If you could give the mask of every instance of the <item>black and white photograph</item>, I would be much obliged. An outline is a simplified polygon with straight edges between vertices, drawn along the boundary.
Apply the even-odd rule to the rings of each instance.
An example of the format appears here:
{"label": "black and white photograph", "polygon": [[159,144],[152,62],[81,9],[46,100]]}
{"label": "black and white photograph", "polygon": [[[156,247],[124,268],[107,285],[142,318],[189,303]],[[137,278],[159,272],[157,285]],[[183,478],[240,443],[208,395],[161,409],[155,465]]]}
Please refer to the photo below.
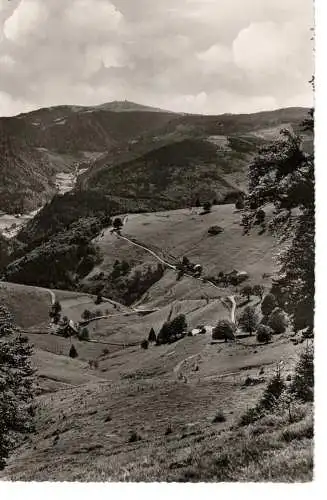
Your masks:
{"label": "black and white photograph", "polygon": [[315,247],[316,217],[314,139],[316,78],[315,73],[315,6],[313,0],[0,0],[0,483],[308,483],[314,482],[315,326]]}

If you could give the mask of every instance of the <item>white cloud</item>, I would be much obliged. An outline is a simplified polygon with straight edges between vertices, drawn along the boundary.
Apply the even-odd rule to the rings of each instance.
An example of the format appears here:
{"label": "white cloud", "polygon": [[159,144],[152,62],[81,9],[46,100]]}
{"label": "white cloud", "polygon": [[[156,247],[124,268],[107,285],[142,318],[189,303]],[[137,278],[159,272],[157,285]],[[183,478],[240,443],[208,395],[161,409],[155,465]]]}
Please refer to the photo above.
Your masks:
{"label": "white cloud", "polygon": [[224,46],[219,44],[215,44],[206,50],[197,54],[197,58],[202,62],[202,68],[205,73],[210,74],[216,74],[222,71],[226,71],[232,63],[233,56],[232,52],[229,47]]}
{"label": "white cloud", "polygon": [[251,24],[240,32],[233,43],[233,49],[234,59],[236,63],[241,69],[246,71],[267,72],[269,73],[278,71],[278,68],[282,67],[286,60],[295,50],[293,41],[285,26],[270,22],[256,23]]}
{"label": "white cloud", "polygon": [[123,20],[123,16],[119,10],[108,0],[70,0],[67,8],[65,12],[65,21],[69,26],[72,32],[72,37],[80,36],[89,37],[84,41],[94,40],[98,39],[109,32],[114,31],[118,29]]}
{"label": "white cloud", "polygon": [[4,34],[6,38],[15,43],[26,43],[26,39],[31,35],[36,36],[38,30],[46,21],[48,12],[46,6],[38,0],[21,0],[20,2],[10,17],[4,22]]}
{"label": "white cloud", "polygon": [[0,116],[10,116],[14,114],[18,114],[22,112],[26,112],[31,111],[34,107],[33,105],[21,100],[15,100],[8,94],[0,91]]}
{"label": "white cloud", "polygon": [[83,75],[86,77],[90,76],[98,72],[102,67],[107,68],[117,68],[125,66],[127,62],[124,51],[119,47],[115,46],[111,44],[105,45],[92,45],[86,48],[85,55],[85,64],[83,68]]}
{"label": "white cloud", "polygon": [[7,112],[11,105],[14,114],[21,103],[30,103],[36,107],[63,103],[94,104],[110,100],[124,98],[180,111],[214,113],[258,110],[260,106],[269,108],[303,100],[303,106],[310,103],[311,89],[308,83],[313,70],[313,61],[309,27],[313,25],[311,0],[57,0],[0,0],[0,89]]}

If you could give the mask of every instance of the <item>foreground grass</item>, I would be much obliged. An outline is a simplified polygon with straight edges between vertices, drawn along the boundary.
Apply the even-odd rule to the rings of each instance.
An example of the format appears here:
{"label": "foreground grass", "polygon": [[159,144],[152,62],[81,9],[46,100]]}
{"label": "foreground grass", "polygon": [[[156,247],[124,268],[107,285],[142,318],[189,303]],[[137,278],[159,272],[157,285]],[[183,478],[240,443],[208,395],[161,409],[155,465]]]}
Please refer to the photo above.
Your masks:
{"label": "foreground grass", "polygon": [[230,431],[227,437],[215,450],[211,449],[204,453],[194,454],[190,467],[181,474],[179,481],[216,481],[237,482],[241,481],[250,482],[307,482],[313,479],[313,427],[312,408],[308,406],[302,406],[298,422],[290,423],[286,413],[281,417],[271,416],[265,417],[246,429]]}
{"label": "foreground grass", "polygon": [[[299,404],[293,409],[291,422],[287,411],[264,416],[251,425],[240,426],[240,418],[248,406],[253,405],[258,393],[256,387],[241,388],[231,382],[203,383],[194,385],[168,381],[152,381],[148,383],[125,381],[119,384],[95,383],[40,396],[38,433],[30,438],[13,454],[6,468],[0,475],[1,479],[47,481],[61,481],[206,482],[307,482],[312,480],[313,460],[313,410],[311,404]],[[217,420],[216,416],[223,413],[224,417]]]}

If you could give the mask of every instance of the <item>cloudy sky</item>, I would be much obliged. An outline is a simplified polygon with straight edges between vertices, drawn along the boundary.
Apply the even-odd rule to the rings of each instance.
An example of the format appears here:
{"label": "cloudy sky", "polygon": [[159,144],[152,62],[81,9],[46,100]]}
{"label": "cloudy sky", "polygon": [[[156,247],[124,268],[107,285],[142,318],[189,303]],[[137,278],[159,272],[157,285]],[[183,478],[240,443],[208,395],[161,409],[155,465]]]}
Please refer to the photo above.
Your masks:
{"label": "cloudy sky", "polygon": [[0,0],[0,116],[6,116],[40,107],[61,104],[76,104],[89,105],[124,99],[177,111],[207,113],[246,112],[290,106],[310,105],[312,100],[311,88],[308,83],[313,71],[313,55],[310,29],[313,25],[313,0]]}

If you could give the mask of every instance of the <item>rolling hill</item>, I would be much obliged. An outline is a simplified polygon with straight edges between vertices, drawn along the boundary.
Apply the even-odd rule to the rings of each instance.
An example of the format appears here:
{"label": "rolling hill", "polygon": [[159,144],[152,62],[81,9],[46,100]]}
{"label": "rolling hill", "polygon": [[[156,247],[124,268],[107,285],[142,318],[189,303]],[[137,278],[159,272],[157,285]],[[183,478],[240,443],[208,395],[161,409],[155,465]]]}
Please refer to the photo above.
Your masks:
{"label": "rolling hill", "polygon": [[[55,175],[59,173],[69,173],[79,168],[88,169],[79,185],[86,189],[100,189],[103,181],[106,191],[112,174],[118,179],[117,169],[111,172],[113,166],[119,169],[119,165],[124,165],[124,171],[133,171],[135,165],[146,173],[150,169],[154,177],[157,173],[156,167],[152,169],[153,161],[165,176],[165,166],[161,162],[169,148],[182,159],[183,166],[190,171],[190,175],[194,177],[194,168],[206,170],[209,160],[212,167],[206,173],[209,179],[221,176],[217,188],[234,189],[233,180],[239,188],[244,184],[244,173],[245,163],[258,146],[268,140],[267,136],[260,136],[260,130],[270,129],[270,135],[278,135],[278,127],[290,126],[297,130],[307,111],[303,108],[294,108],[250,115],[225,115],[217,116],[183,115],[124,101],[109,103],[93,107],[71,106],[60,106],[41,109],[9,118],[0,118],[0,175],[6,181],[1,185],[0,210],[10,213],[31,211],[49,201],[56,191]],[[207,153],[205,160],[196,165],[190,163],[189,152],[201,148],[210,148],[206,141],[222,152],[213,160],[211,151]],[[177,168],[176,175],[168,176],[169,189],[165,196],[172,196],[174,202],[179,189],[186,191],[188,186],[183,186],[182,179],[184,172]],[[158,209],[152,195],[145,205],[147,209]],[[108,193],[125,199],[126,194],[116,182],[117,193]],[[240,172],[240,179],[229,178],[229,172]],[[128,173],[128,187],[132,182],[132,173]],[[170,200],[170,208],[179,207]],[[200,180],[198,190],[203,189]],[[275,127],[275,134],[271,132]]]}
{"label": "rolling hill", "polygon": [[0,118],[0,175],[5,181],[1,186],[0,209],[10,213],[31,211],[50,199],[56,191],[54,183],[55,174],[59,172],[71,172],[79,165],[86,167],[100,154],[127,142],[140,133],[161,126],[172,118],[170,112],[153,112],[146,108],[133,106],[128,113],[117,110],[124,107],[116,103],[112,106],[108,105],[91,108],[64,106],[43,109],[9,118]]}

